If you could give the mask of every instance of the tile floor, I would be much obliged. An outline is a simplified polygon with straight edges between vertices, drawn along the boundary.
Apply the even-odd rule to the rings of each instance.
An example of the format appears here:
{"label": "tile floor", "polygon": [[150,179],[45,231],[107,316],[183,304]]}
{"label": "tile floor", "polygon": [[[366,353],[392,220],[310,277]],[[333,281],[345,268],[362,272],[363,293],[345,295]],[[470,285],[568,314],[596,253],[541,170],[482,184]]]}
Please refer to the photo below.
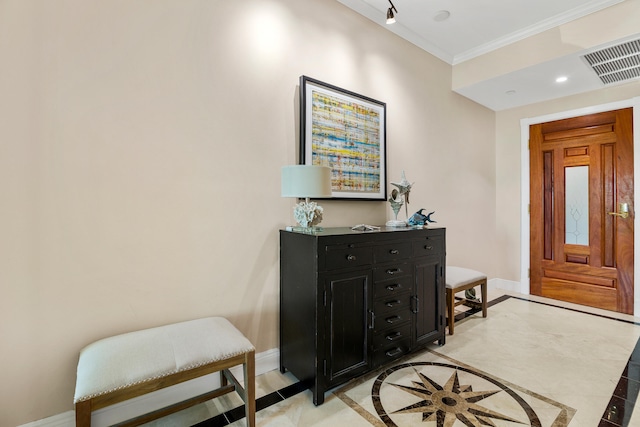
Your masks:
{"label": "tile floor", "polygon": [[[487,319],[474,312],[460,313],[455,332],[442,347],[435,344],[327,393],[325,403],[318,407],[313,405],[310,391],[305,390],[290,373],[282,374],[276,370],[257,377],[257,426],[378,426],[382,427],[397,426],[491,426],[588,427],[640,426],[640,410],[633,412],[640,387],[640,318],[535,297],[492,291],[489,296],[490,304]],[[243,403],[234,393],[147,424],[148,427],[185,426],[211,427],[228,425],[245,426]]]}

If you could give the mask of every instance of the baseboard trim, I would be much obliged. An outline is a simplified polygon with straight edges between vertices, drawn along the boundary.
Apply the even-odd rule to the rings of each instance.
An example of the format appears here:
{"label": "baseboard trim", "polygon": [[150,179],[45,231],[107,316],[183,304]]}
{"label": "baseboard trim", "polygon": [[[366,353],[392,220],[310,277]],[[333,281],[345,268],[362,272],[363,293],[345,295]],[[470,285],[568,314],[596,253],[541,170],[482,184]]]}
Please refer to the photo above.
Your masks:
{"label": "baseboard trim", "polygon": [[489,289],[500,289],[523,294],[529,294],[528,290],[522,283],[515,281],[495,278],[488,280],[487,285]]}
{"label": "baseboard trim", "polygon": [[[172,404],[203,393],[219,386],[219,375],[215,373],[160,390],[94,412],[92,419],[92,427],[107,427],[137,416]],[[75,412],[71,410],[57,415],[22,425],[17,427],[75,427]],[[256,376],[279,368],[279,349],[271,349],[263,352],[256,354]],[[239,381],[243,381],[242,365],[231,368],[232,373]]]}

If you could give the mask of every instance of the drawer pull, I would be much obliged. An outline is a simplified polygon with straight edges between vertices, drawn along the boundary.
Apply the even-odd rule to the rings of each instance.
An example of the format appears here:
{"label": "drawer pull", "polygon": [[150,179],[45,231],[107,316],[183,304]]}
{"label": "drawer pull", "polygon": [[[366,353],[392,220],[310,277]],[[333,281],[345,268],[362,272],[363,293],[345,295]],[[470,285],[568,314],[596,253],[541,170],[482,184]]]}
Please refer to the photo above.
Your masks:
{"label": "drawer pull", "polygon": [[403,353],[402,349],[398,348],[396,348],[396,349],[388,351],[384,354],[389,357],[395,357],[400,355]]}
{"label": "drawer pull", "polygon": [[393,255],[396,255],[400,252],[396,249],[393,249],[388,252]]}
{"label": "drawer pull", "polygon": [[400,316],[396,315],[394,316],[392,316],[385,319],[386,322],[390,324],[393,324],[397,322],[402,320],[402,318]]}
{"label": "drawer pull", "polygon": [[386,339],[390,341],[394,341],[402,337],[402,334],[399,332],[395,332],[397,333],[391,334],[386,336]]}
{"label": "drawer pull", "polygon": [[400,273],[402,273],[402,270],[398,268],[393,268],[395,269],[387,269],[386,272],[387,274],[394,275]]}
{"label": "drawer pull", "polygon": [[424,249],[428,250],[432,250],[433,248],[433,246],[426,245],[425,244]]}
{"label": "drawer pull", "polygon": [[388,307],[394,307],[392,306],[397,305],[401,304],[401,302],[400,300],[392,300],[394,301],[389,301],[384,304]]}
{"label": "drawer pull", "polygon": [[346,257],[348,261],[354,261],[358,258],[354,255],[351,254],[347,255],[347,257]]}
{"label": "drawer pull", "polygon": [[391,284],[385,287],[389,291],[393,291],[401,287],[401,285],[399,284]]}

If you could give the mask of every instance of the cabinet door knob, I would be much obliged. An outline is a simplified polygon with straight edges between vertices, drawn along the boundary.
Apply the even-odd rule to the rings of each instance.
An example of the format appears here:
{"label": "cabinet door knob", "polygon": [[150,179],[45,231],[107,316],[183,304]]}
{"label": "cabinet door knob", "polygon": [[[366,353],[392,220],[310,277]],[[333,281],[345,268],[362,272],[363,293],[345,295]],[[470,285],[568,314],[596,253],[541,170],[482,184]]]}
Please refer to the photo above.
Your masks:
{"label": "cabinet door knob", "polygon": [[347,256],[347,260],[352,261],[356,260],[356,256],[351,254],[350,254],[348,255]]}
{"label": "cabinet door knob", "polygon": [[392,275],[397,274],[402,272],[402,270],[398,268],[393,268],[395,269],[388,269],[387,268],[386,273]]}
{"label": "cabinet door knob", "polygon": [[393,255],[396,255],[400,252],[396,249],[393,249],[388,252]]}

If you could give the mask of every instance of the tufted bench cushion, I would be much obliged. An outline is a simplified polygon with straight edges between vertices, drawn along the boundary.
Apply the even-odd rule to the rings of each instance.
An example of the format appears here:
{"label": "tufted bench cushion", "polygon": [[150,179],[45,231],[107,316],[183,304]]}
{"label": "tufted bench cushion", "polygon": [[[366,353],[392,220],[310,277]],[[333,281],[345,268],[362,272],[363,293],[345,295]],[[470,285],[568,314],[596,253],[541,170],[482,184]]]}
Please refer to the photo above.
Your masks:
{"label": "tufted bench cushion", "polygon": [[452,289],[457,289],[475,282],[488,279],[486,275],[480,272],[467,268],[451,266],[446,266],[446,287]]}
{"label": "tufted bench cushion", "polygon": [[[103,339],[90,344],[81,351],[77,368],[77,377],[74,401],[78,413],[78,403],[93,401],[89,413],[94,410],[139,395],[217,371],[229,376],[228,368],[241,363],[245,364],[245,390],[240,389],[239,394],[249,392],[254,412],[255,406],[254,384],[248,384],[247,380],[254,381],[254,372],[246,373],[247,357],[251,357],[250,366],[254,370],[254,345],[224,317],[208,317],[119,335]],[[104,397],[105,403],[97,404],[100,397]],[[125,391],[139,389],[131,394]],[[236,387],[232,387],[225,392],[233,391]],[[227,380],[222,378],[223,387]],[[238,386],[237,381],[232,377],[233,382]],[[248,422],[251,414],[247,413]],[[122,397],[117,396],[122,392]]]}

